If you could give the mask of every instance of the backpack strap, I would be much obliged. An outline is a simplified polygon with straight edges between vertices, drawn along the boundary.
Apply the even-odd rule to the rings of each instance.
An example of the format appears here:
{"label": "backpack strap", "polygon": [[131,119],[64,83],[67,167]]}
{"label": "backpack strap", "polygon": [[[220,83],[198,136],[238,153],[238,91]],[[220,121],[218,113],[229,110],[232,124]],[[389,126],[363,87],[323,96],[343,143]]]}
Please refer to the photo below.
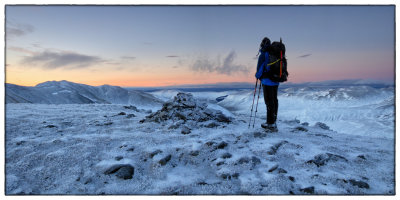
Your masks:
{"label": "backpack strap", "polygon": [[280,59],[278,59],[275,61],[267,64],[266,66],[270,66],[273,65],[278,62],[282,60]]}
{"label": "backpack strap", "polygon": [[[282,61],[280,63],[280,77],[282,77]],[[280,51],[280,54],[281,58],[278,60],[282,60],[282,56],[283,58],[282,53],[282,51]],[[282,40],[281,38],[281,42],[282,44]]]}
{"label": "backpack strap", "polygon": [[273,65],[278,62],[282,60],[280,59],[277,60],[271,63],[268,63],[267,66],[269,66]]}

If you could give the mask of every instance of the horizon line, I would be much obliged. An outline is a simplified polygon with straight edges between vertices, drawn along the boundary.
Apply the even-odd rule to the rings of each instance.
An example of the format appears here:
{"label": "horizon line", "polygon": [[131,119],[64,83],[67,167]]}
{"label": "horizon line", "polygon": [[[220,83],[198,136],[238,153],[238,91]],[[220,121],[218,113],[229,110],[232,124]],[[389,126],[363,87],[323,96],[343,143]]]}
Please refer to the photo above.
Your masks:
{"label": "horizon line", "polygon": [[[108,85],[109,86],[115,86],[125,88],[165,88],[184,87],[188,87],[209,86],[226,85],[233,84],[237,84],[235,85],[244,84],[248,84],[252,85],[255,83],[249,82],[217,82],[213,83],[195,84],[186,84],[174,85],[152,86],[125,86],[115,85],[105,84],[97,85],[93,85],[65,80],[48,80],[50,81],[45,81],[37,84],[33,86],[25,85],[21,85],[14,83],[9,83],[5,82],[5,84],[10,84],[27,87],[34,87],[40,84],[48,82],[69,82],[73,83],[86,85],[93,86],[95,87]],[[376,79],[334,79],[330,80],[315,81],[297,82],[285,82],[280,84],[300,84],[321,83],[328,82],[345,81],[368,81],[373,83],[377,83],[391,85],[396,85],[395,81],[382,80]]]}

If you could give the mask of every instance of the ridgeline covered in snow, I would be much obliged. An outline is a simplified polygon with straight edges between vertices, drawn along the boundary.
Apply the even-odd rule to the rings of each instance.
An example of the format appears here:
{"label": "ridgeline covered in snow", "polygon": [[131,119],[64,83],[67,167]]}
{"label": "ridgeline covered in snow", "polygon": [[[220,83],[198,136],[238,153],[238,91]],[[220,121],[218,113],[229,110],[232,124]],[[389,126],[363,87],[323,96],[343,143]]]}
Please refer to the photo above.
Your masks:
{"label": "ridgeline covered in snow", "polygon": [[[261,128],[247,129],[248,114],[232,113],[214,104],[196,99],[193,94],[179,93],[174,98],[167,101],[157,111],[152,112],[130,105],[106,104],[6,104],[6,194],[155,194],[159,195],[228,194],[253,194],[257,195],[286,194],[394,194],[394,140],[386,137],[372,137],[340,133],[321,122],[311,124],[307,121],[278,119],[279,132],[267,133]],[[265,113],[256,119],[257,126],[265,121]],[[230,95],[220,102],[229,100]]]}
{"label": "ridgeline covered in snow", "polygon": [[129,90],[116,86],[105,85],[99,86],[93,86],[65,81],[50,81],[41,83],[33,87],[28,87],[11,84],[5,84],[6,93],[5,98],[6,103],[29,103],[52,104],[89,104],[93,103],[108,104],[130,104],[138,106],[159,106],[163,102],[150,94],[135,90]]}

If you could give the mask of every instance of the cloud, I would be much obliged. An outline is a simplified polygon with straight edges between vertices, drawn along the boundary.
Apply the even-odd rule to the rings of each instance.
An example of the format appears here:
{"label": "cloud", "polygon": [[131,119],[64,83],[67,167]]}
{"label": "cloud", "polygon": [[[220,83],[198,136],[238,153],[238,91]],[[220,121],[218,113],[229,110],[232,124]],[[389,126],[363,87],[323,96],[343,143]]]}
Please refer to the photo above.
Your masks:
{"label": "cloud", "polygon": [[110,62],[105,62],[105,64],[110,65],[122,65],[120,64],[122,63],[118,62],[108,61]]}
{"label": "cloud", "polygon": [[165,57],[172,58],[177,58],[181,56],[173,55],[169,55]]}
{"label": "cloud", "polygon": [[132,60],[136,59],[136,57],[130,56],[121,56],[121,59],[126,60]]}
{"label": "cloud", "polygon": [[297,57],[299,58],[303,58],[311,56],[313,54],[305,54],[303,55]]}
{"label": "cloud", "polygon": [[13,51],[18,52],[31,54],[32,55],[36,53],[32,51],[24,48],[12,46],[10,47],[9,47],[6,49]]}
{"label": "cloud", "polygon": [[33,43],[32,46],[36,48],[42,48],[40,44],[36,43]]}
{"label": "cloud", "polygon": [[192,71],[209,72],[216,72],[220,74],[230,75],[236,73],[248,73],[249,71],[248,67],[244,66],[246,65],[234,64],[234,61],[236,57],[236,55],[235,51],[231,51],[223,60],[222,64],[219,63],[221,63],[220,59],[217,59],[217,60],[213,62],[208,59],[197,59],[191,67]]}
{"label": "cloud", "polygon": [[46,68],[50,69],[63,68],[70,68],[68,69],[79,68],[90,67],[90,66],[104,62],[101,58],[94,56],[85,55],[77,53],[71,52],[61,52],[49,51],[45,51],[31,56],[25,57],[22,61],[23,64],[32,64],[34,65],[39,64]]}
{"label": "cloud", "polygon": [[26,35],[30,33],[34,32],[35,29],[34,26],[33,26],[29,24],[23,24],[15,23],[7,21],[6,30],[6,37],[18,37]]}

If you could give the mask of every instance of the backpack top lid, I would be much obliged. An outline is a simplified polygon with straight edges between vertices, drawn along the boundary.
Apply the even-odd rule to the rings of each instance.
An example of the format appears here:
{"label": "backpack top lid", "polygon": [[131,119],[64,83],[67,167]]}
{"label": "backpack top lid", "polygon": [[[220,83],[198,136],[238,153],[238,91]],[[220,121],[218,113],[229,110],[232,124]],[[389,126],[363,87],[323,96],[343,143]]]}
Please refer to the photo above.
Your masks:
{"label": "backpack top lid", "polygon": [[275,57],[280,58],[280,52],[282,52],[282,55],[285,56],[285,50],[286,52],[285,46],[282,42],[282,39],[280,39],[280,42],[275,41],[270,45],[266,48],[267,52],[275,56]]}

